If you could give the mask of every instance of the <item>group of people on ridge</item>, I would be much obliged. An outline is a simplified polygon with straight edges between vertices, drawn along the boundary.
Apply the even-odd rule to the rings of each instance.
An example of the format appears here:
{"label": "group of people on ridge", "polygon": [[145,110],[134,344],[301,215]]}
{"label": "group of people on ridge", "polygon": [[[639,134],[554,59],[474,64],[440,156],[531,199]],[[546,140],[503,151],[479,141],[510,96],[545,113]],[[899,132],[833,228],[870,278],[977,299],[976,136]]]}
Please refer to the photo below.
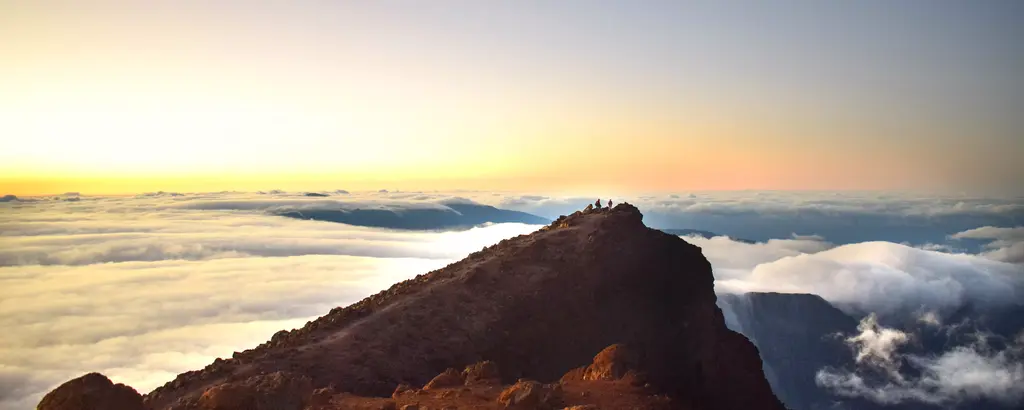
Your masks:
{"label": "group of people on ridge", "polygon": [[[600,209],[602,208],[602,204],[600,199],[598,199],[595,203],[594,205],[596,209]],[[610,198],[607,202],[607,206],[608,208],[612,208],[613,207],[613,203],[611,199]]]}

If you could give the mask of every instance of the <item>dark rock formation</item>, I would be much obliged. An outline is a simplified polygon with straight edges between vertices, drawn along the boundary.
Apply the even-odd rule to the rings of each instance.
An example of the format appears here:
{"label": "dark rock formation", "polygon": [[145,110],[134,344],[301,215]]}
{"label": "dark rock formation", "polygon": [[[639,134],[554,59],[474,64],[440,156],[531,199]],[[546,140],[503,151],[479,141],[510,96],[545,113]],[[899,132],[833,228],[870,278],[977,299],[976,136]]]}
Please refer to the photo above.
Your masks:
{"label": "dark rock formation", "polygon": [[[423,386],[444,370],[492,359],[501,366],[475,365],[462,374],[467,381],[486,380],[494,373],[507,384],[521,378],[551,383],[613,344],[622,343],[635,353],[620,356],[614,348],[605,367],[617,375],[620,362],[636,366],[644,375],[652,393],[668,395],[679,408],[710,409],[782,409],[763,375],[757,349],[744,337],[727,329],[716,303],[711,266],[696,247],[675,236],[645,227],[638,209],[622,203],[614,208],[574,213],[533,234],[505,240],[446,267],[398,284],[345,308],[339,308],[297,330],[277,333],[271,341],[196,371],[185,373],[146,396],[146,404],[155,410],[179,406],[184,409],[198,408],[198,399],[219,386],[236,384],[249,385],[253,377],[285,371],[310,380],[309,390],[328,386],[360,396],[421,395],[422,391],[396,393],[397,385]],[[608,384],[608,392],[633,391],[629,385]],[[579,383],[619,383],[599,380]]]}
{"label": "dark rock formation", "polygon": [[66,382],[44,396],[38,405],[36,410],[144,410],[143,398],[136,390],[123,384],[114,384],[106,377],[97,373],[90,373]]}

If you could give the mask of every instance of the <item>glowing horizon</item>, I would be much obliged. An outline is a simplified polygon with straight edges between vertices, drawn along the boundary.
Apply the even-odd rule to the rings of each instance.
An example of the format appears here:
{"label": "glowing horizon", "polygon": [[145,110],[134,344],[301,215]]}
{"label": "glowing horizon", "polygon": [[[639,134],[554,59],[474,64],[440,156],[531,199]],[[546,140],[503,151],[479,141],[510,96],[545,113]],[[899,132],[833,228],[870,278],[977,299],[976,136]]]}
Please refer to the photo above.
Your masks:
{"label": "glowing horizon", "polygon": [[1015,189],[1024,176],[1021,66],[1024,61],[1020,5],[915,3],[891,6],[780,4],[775,6],[681,5],[665,2],[634,5],[565,2],[556,5],[452,3],[415,7],[399,2],[280,6],[246,3],[142,5],[100,2],[39,2],[0,5],[0,34],[9,42],[0,54],[0,194],[37,195],[76,191],[98,194],[126,194],[146,191],[448,189],[673,191],[684,190],[800,190]]}

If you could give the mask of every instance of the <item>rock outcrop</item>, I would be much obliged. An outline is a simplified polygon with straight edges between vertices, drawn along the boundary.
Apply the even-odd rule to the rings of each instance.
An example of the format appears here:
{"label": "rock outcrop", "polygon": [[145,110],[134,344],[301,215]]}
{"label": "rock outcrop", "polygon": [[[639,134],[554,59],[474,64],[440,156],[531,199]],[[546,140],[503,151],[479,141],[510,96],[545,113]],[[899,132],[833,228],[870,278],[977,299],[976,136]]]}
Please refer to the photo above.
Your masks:
{"label": "rock outcrop", "polygon": [[133,410],[144,410],[143,397],[134,389],[123,384],[115,384],[105,376],[97,373],[90,373],[66,382],[44,396],[38,405],[37,410]]}
{"label": "rock outcrop", "polygon": [[514,409],[522,409],[526,410],[550,408],[556,405],[557,401],[555,394],[556,392],[555,387],[542,384],[536,381],[524,379],[520,379],[518,382],[502,391],[497,400],[507,408]]}
{"label": "rock outcrop", "polygon": [[[530,410],[583,409],[618,409],[651,410],[690,409],[674,402],[670,397],[658,394],[645,386],[639,386],[627,377],[613,380],[583,380],[579,378],[547,384],[527,379],[521,379],[512,384],[502,385],[492,383],[493,379],[464,380],[463,384],[454,384],[459,379],[453,369],[449,369],[436,377],[421,390],[407,385],[400,385],[390,398],[364,397],[346,393],[337,394],[315,391],[306,410],[426,409],[452,410],[457,409],[497,410],[517,409]],[[498,369],[492,361],[469,366],[463,375],[482,369]],[[602,359],[596,363],[586,367],[601,367]]]}
{"label": "rock outcrop", "polygon": [[202,410],[301,410],[307,403],[312,395],[313,391],[309,378],[302,375],[278,372],[253,376],[243,381],[223,383],[210,388],[202,394],[195,405],[183,401],[180,407],[188,408],[197,407]]}
{"label": "rock outcrop", "polygon": [[[711,267],[698,248],[677,237],[644,226],[640,212],[629,204],[620,204],[613,208],[595,209],[563,217],[537,232],[502,241],[451,265],[404,282],[347,307],[336,309],[300,329],[279,332],[268,342],[197,371],[185,373],[144,397],[152,410],[201,408],[208,393],[224,386],[240,386],[252,393],[253,378],[275,373],[310,381],[297,386],[271,390],[274,394],[332,386],[337,392],[395,402],[389,396],[461,394],[459,389],[483,389],[487,395],[500,393],[501,386],[488,386],[488,381],[510,384],[522,378],[548,384],[597,356],[603,360],[588,367],[591,380],[565,382],[569,396],[576,389],[586,396],[594,384],[608,383],[607,390],[593,390],[599,395],[616,389],[637,393],[640,386],[605,379],[620,377],[624,368],[634,367],[645,378],[644,392],[671,398],[673,408],[714,409],[782,409],[763,375],[757,350],[746,338],[727,329],[714,294]],[[410,389],[399,394],[396,385],[423,386],[445,372],[435,391]],[[488,360],[499,366],[480,364],[459,374],[466,386],[441,388],[456,381],[455,369]],[[606,354],[597,354],[614,344],[628,345],[629,351],[614,348]]]}

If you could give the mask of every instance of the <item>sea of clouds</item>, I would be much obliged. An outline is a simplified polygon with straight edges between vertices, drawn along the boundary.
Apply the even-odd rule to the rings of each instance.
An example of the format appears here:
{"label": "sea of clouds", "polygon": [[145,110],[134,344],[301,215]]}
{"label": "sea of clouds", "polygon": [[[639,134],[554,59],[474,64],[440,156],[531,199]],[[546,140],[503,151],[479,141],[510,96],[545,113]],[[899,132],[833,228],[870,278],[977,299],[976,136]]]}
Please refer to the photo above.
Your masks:
{"label": "sea of clouds", "polygon": [[[288,209],[346,209],[372,207],[397,211],[427,207],[444,209],[447,201],[471,201],[552,218],[580,209],[597,198],[543,196],[487,192],[344,192],[325,192],[327,198],[287,192],[178,194],[161,192],[128,197],[93,197],[70,194],[55,197],[9,199],[0,205],[0,326],[0,409],[32,408],[42,394],[63,381],[89,371],[99,371],[144,393],[182,373],[263,342],[278,330],[298,327],[334,307],[352,303],[393,283],[435,269],[500,240],[538,229],[536,225],[498,224],[451,232],[397,231],[280,217],[273,214]],[[1024,300],[1022,259],[1024,212],[1021,198],[921,197],[863,194],[749,193],[692,193],[616,198],[639,206],[649,227],[706,229],[722,236],[685,238],[701,247],[715,269],[717,292],[773,291],[814,293],[851,312],[884,314],[933,306],[936,313],[966,301],[1002,303]],[[847,388],[850,394],[870,393]]]}
{"label": "sea of clouds", "polygon": [[[443,266],[502,239],[536,230],[537,226],[502,224],[452,232],[418,232],[375,229],[281,217],[267,213],[265,208],[286,205],[310,206],[318,200],[283,193],[268,201],[263,195],[226,193],[185,195],[168,194],[102,198],[71,196],[30,201],[11,201],[0,205],[0,325],[5,331],[0,334],[0,409],[32,409],[45,392],[68,379],[95,370],[146,393],[184,371],[201,368],[213,360],[262,343],[278,330],[295,328],[337,306],[347,305],[395,283]],[[382,198],[349,200],[346,205],[376,206],[383,202],[396,209],[439,206],[431,200],[412,203]]]}

